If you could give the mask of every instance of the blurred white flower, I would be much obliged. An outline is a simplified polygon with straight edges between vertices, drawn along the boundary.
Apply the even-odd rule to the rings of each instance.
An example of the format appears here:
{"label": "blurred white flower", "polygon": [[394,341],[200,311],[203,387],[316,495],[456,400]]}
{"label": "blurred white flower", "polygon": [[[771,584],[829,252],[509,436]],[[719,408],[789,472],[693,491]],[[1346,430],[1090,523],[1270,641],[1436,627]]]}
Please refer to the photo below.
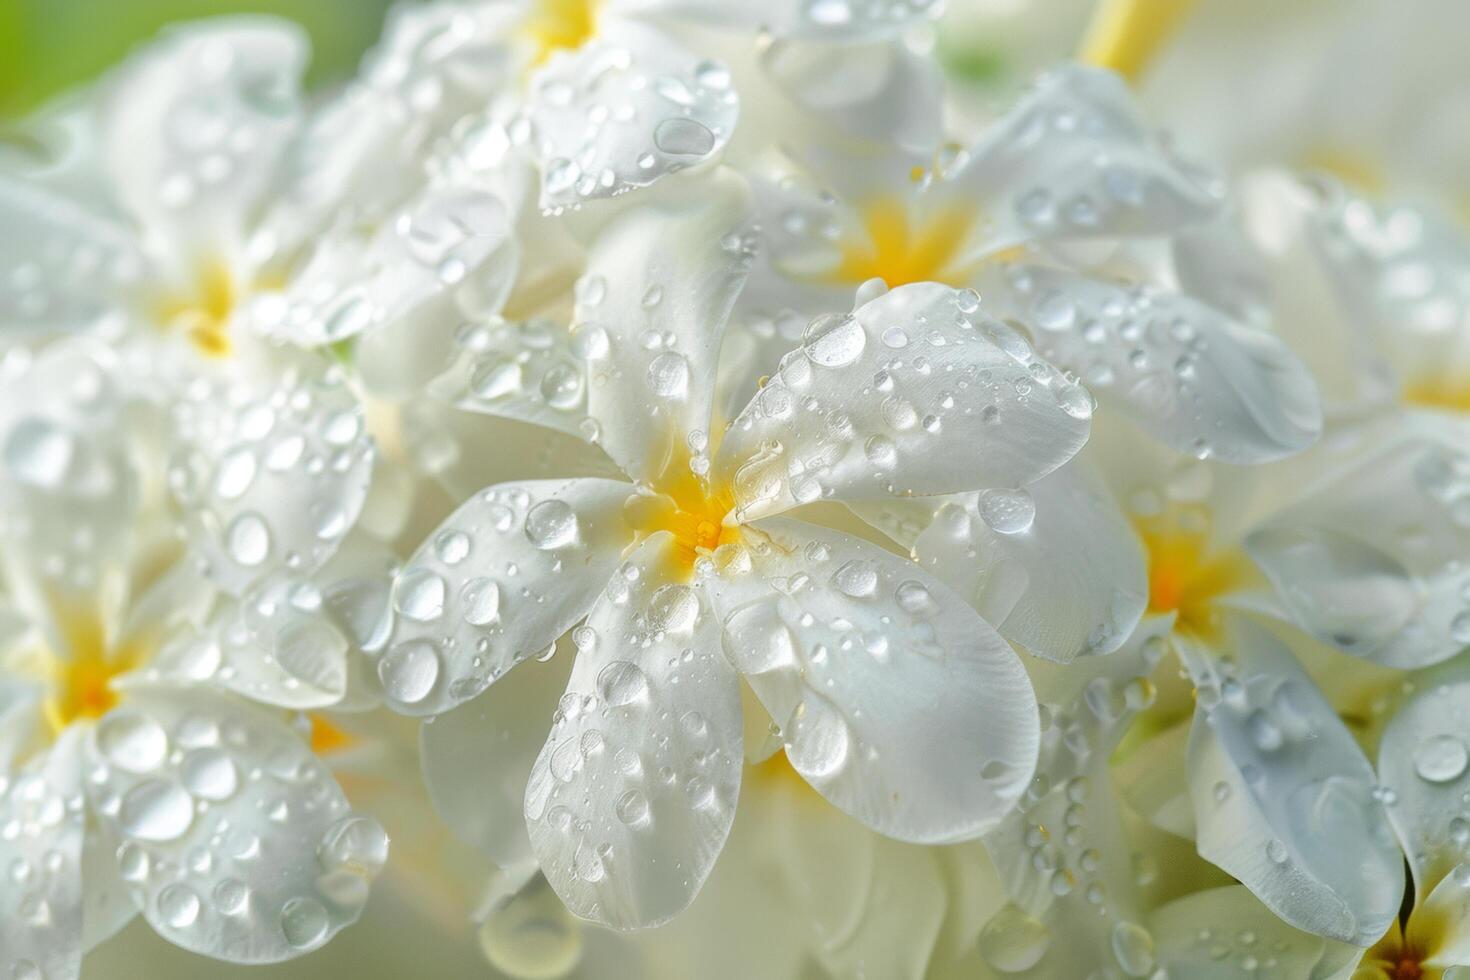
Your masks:
{"label": "blurred white flower", "polygon": [[[195,642],[195,626],[221,598],[184,549],[163,498],[157,449],[169,406],[149,403],[144,372],[106,347],[78,339],[55,344],[34,356],[14,351],[5,361],[0,420],[4,634],[0,649],[0,862],[9,872],[0,896],[0,942],[5,968],[17,977],[76,977],[82,955],[140,911],[160,934],[181,946],[227,960],[271,963],[315,948],[357,917],[387,853],[388,839],[375,819],[353,812],[334,780],[272,704],[292,704],[297,679],[279,671],[308,666],[299,688],[313,690],[331,664],[313,659],[316,646],[336,635],[322,624],[241,658]],[[278,676],[258,683],[247,672],[258,663],[273,664]],[[232,688],[266,704],[241,699]]]}

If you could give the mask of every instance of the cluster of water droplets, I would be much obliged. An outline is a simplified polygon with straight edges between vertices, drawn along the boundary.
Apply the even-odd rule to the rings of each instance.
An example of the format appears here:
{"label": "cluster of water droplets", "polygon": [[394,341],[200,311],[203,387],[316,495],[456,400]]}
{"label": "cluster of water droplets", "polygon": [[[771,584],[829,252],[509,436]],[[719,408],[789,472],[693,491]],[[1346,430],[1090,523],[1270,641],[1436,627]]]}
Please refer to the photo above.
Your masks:
{"label": "cluster of water droplets", "polygon": [[156,927],[182,946],[241,961],[268,961],[318,946],[356,917],[366,900],[369,883],[386,861],[388,840],[376,821],[353,813],[330,775],[294,733],[257,708],[197,690],[178,700],[159,692],[139,693],[101,719],[95,730],[93,759],[84,777],[92,804],[116,842],[119,872],[143,912]]}
{"label": "cluster of water droplets", "polygon": [[[904,460],[925,458],[927,468],[954,470],[945,489],[968,488],[964,471],[978,472],[987,431],[1051,408],[1080,422],[1090,418],[1093,403],[1087,391],[1037,357],[1021,336],[979,313],[979,297],[971,290],[953,291],[929,284],[899,288],[859,309],[857,313],[820,316],[808,325],[801,349],[791,352],[737,420],[728,437],[755,449],[733,478],[738,513],[779,503],[805,504],[846,492],[861,496],[901,496],[938,489],[908,483]],[[953,457],[935,463],[936,453]]]}
{"label": "cluster of water droplets", "polygon": [[358,402],[336,367],[316,376],[293,366],[285,368],[269,387],[199,376],[187,384],[173,413],[185,447],[169,462],[168,487],[185,513],[206,575],[229,587],[240,588],[269,571],[281,569],[302,573],[315,569],[334,552],[355,521],[367,494],[374,449]]}
{"label": "cluster of water droplets", "polygon": [[[611,579],[586,623],[573,632],[578,660],[526,789],[525,815],[542,868],[572,909],[584,915],[602,911],[613,921],[630,914],[660,919],[682,908],[703,880],[732,822],[741,773],[739,699],[735,679],[713,643],[714,620],[696,587],[663,577],[663,560],[623,562]],[[608,887],[635,894],[635,902],[606,903]]]}
{"label": "cluster of water droplets", "polygon": [[[1015,811],[987,842],[1003,876],[1013,875],[1018,884],[1012,899],[989,920],[979,935],[979,952],[987,964],[1002,974],[1024,973],[1040,965],[1054,945],[1078,938],[1057,932],[1057,923],[1075,922],[1094,933],[1097,946],[1111,950],[1115,967],[1128,977],[1152,977],[1156,963],[1153,937],[1137,922],[1137,893],[1152,884],[1160,872],[1151,855],[1130,851],[1111,834],[1117,815],[1092,812],[1118,805],[1108,776],[1109,756],[1135,717],[1152,705],[1157,694],[1149,676],[1167,651],[1167,641],[1157,625],[1143,630],[1129,645],[1103,659],[1084,659],[1070,669],[1093,676],[1077,685],[1072,700],[1041,705],[1042,749],[1037,768]],[[1066,949],[1058,948],[1058,958],[1070,955]]]}
{"label": "cluster of water droplets", "polygon": [[725,145],[733,132],[740,105],[727,68],[715,61],[696,61],[671,46],[649,43],[633,48],[595,38],[572,55],[554,59],[531,79],[524,115],[508,124],[512,144],[532,146],[543,163],[541,205],[547,213],[558,214],[587,200],[609,197],[649,185],[662,176],[705,161]]}

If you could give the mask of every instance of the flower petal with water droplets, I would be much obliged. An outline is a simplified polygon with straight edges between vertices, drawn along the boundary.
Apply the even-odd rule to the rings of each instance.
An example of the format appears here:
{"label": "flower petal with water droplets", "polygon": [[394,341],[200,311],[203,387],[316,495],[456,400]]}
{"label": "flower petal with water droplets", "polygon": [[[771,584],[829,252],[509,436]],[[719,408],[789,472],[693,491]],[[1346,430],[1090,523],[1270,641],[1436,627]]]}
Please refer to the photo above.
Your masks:
{"label": "flower petal with water droplets", "polygon": [[425,723],[420,730],[420,756],[424,780],[436,812],[459,838],[490,857],[501,870],[535,867],[522,811],[527,780],[545,739],[545,720],[552,715],[566,686],[574,651],[560,651],[546,664],[530,662],[468,702]]}
{"label": "flower petal with water droplets", "polygon": [[979,312],[975,294],[932,283],[901,286],[863,305],[851,315],[821,316],[808,327],[804,347],[783,357],[780,368],[731,426],[716,458],[716,474],[731,485],[741,519],[751,520],[821,499],[858,500],[960,492],[984,488],[1023,486],[1045,475],[1075,454],[1088,437],[1091,396],[1036,356],[1019,334]]}
{"label": "flower petal with water droplets", "polygon": [[598,422],[602,447],[636,480],[658,478],[678,452],[689,453],[692,431],[708,436],[716,367],[727,318],[745,279],[751,255],[748,241],[749,195],[744,180],[724,169],[699,183],[681,181],[661,190],[644,206],[625,211],[604,230],[592,247],[578,290],[576,333],[603,331],[603,339],[587,366],[591,378],[587,411]]}
{"label": "flower petal with water droplets", "polygon": [[991,277],[987,296],[1003,310],[1030,327],[1038,353],[1060,366],[1077,373],[1105,406],[1116,409],[1177,450],[1230,463],[1263,463],[1307,448],[1321,433],[1322,417],[1316,384],[1306,366],[1271,332],[1237,322],[1186,296],[1106,282],[1055,268],[1010,265]]}
{"label": "flower petal with water droplets", "polygon": [[935,184],[938,192],[962,202],[984,202],[991,219],[970,249],[977,256],[1026,241],[1160,234],[1210,217],[1220,208],[1221,189],[1176,157],[1145,127],[1127,85],[1112,72],[1073,65],[1062,68],[1038,79],[1035,89],[986,132],[948,179]]}
{"label": "flower petal with water droplets", "polygon": [[1262,949],[1269,949],[1274,970],[1284,977],[1310,977],[1324,954],[1323,938],[1296,930],[1281,921],[1243,886],[1233,885],[1196,892],[1176,899],[1155,910],[1149,918],[1149,929],[1154,941],[1158,964],[1170,976],[1188,977],[1192,980],[1246,980],[1257,975]]}
{"label": "flower petal with water droplets", "polygon": [[1403,703],[1385,729],[1379,744],[1378,775],[1383,785],[1394,792],[1396,799],[1387,811],[1413,871],[1415,894],[1426,896],[1464,859],[1463,848],[1470,839],[1470,808],[1464,800],[1470,778],[1470,721],[1460,706],[1470,687],[1470,669],[1460,660],[1425,674],[1415,693]]}
{"label": "flower petal with water droplets", "polygon": [[83,949],[83,887],[81,861],[86,818],[82,805],[81,729],[74,727],[27,767],[0,777],[0,853],[0,867],[6,868],[6,885],[0,889],[0,967],[8,978],[70,980],[79,976]]}
{"label": "flower petal with water droplets", "polygon": [[572,912],[623,929],[660,924],[686,907],[701,887],[725,841],[733,821],[743,765],[741,703],[737,676],[718,650],[718,622],[700,589],[667,578],[676,546],[670,535],[660,534],[645,541],[615,575],[589,615],[572,674],[526,788],[525,815],[534,851],[548,880]]}
{"label": "flower petal with water droplets", "polygon": [[234,268],[244,257],[245,235],[254,210],[274,184],[279,163],[300,122],[299,83],[310,53],[305,33],[289,21],[260,17],[236,17],[185,27],[171,32],[127,62],[107,90],[101,113],[105,157],[121,200],[144,225],[161,233],[177,273],[192,274],[198,261],[222,261]]}
{"label": "flower petal with water droplets", "polygon": [[732,135],[738,114],[738,99],[727,72],[686,52],[668,35],[630,20],[613,20],[600,29],[597,36],[573,52],[559,52],[530,78],[527,110],[542,157],[543,174],[540,201],[543,210],[560,209],[642,188],[669,174],[717,158]]}
{"label": "flower petal with water droplets", "polygon": [[98,723],[88,748],[95,774],[86,787],[106,834],[114,841],[123,878],[136,890],[144,916],[163,937],[184,948],[223,960],[245,963],[275,962],[307,953],[356,920],[367,900],[370,884],[387,859],[388,839],[375,819],[354,813],[336,782],[298,736],[268,712],[224,693],[140,686]]}
{"label": "flower petal with water droplets", "polygon": [[1129,638],[1147,601],[1147,575],[1137,535],[1099,480],[1079,458],[1022,490],[992,490],[953,499],[936,514],[933,523],[913,544],[915,559],[958,593],[968,597],[987,621],[1009,640],[1046,659],[1069,661],[1079,655],[1109,653]]}
{"label": "flower petal with water droplets", "polygon": [[755,0],[734,4],[719,0],[658,0],[656,6],[660,13],[677,17],[688,17],[700,26],[711,24],[749,30],[760,29],[776,37],[818,41],[849,42],[894,36],[940,12],[942,5],[938,0]]}
{"label": "flower petal with water droplets", "polygon": [[1199,693],[1189,748],[1189,771],[1200,855],[1234,876],[1286,922],[1315,934],[1365,946],[1377,940],[1398,914],[1403,888],[1403,858],[1375,792],[1374,772],[1349,731],[1279,639],[1261,625],[1237,614],[1225,618],[1222,647],[1232,653],[1236,667],[1232,672],[1203,653],[1184,657]]}
{"label": "flower petal with water droplets", "polygon": [[849,535],[786,519],[770,519],[744,531],[743,555],[706,579],[722,621],[724,649],[782,730],[789,762],[822,795],[878,832],[916,843],[950,842],[980,835],[1012,807],[1032,775],[1039,741],[1035,696],[1017,655],[971,608],[918,565]]}
{"label": "flower petal with water droplets", "polygon": [[1463,566],[1470,544],[1464,500],[1466,428],[1457,420],[1399,420],[1385,443],[1370,437],[1367,449],[1322,477],[1310,491],[1247,537],[1247,550],[1272,581],[1290,616],[1307,631],[1351,654],[1396,668],[1417,668],[1444,661],[1470,645],[1470,578]]}
{"label": "flower petal with water droplets", "polygon": [[366,497],[375,452],[362,409],[340,371],[312,355],[265,367],[270,376],[237,380],[237,371],[210,379],[197,378],[185,388],[187,400],[177,408],[183,447],[170,462],[169,486],[185,513],[185,525],[207,576],[236,595],[268,573],[284,570],[307,574],[326,561],[355,522]]}
{"label": "flower petal with water droplets", "polygon": [[385,697],[392,709],[411,715],[433,715],[473,698],[517,663],[543,651],[590,609],[634,534],[624,519],[624,505],[635,489],[622,481],[588,478],[498,484],[478,493],[454,511],[413,555],[396,578],[392,592],[396,618],[391,638],[377,665]]}

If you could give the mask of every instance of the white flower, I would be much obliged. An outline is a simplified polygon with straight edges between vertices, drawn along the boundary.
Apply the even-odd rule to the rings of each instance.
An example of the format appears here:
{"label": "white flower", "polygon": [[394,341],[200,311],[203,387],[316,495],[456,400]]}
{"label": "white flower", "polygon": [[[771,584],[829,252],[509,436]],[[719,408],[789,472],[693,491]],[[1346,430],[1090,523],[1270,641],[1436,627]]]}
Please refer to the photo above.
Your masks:
{"label": "white flower", "polygon": [[[463,703],[579,622],[576,663],[526,790],[525,808],[532,849],[548,879],[575,913],[624,928],[663,921],[684,907],[699,888],[728,832],[740,779],[741,675],[781,729],[791,764],[824,796],[877,830],[906,840],[937,842],[975,836],[1006,811],[1030,775],[1036,723],[1028,685],[1015,654],[996,633],[922,569],[869,542],[776,515],[815,500],[868,500],[1032,483],[1072,456],[1087,434],[1090,400],[980,311],[972,293],[921,283],[879,296],[850,315],[823,317],[723,436],[711,427],[716,351],[749,259],[741,226],[747,193],[729,174],[680,185],[681,196],[627,212],[609,225],[592,248],[572,332],[525,352],[565,363],[565,385],[506,389],[494,410],[594,435],[627,477],[499,484],[473,496],[432,535],[395,581],[395,632],[378,665],[389,705],[416,715],[435,715]],[[521,350],[491,347],[489,363],[519,371]],[[544,402],[562,393],[579,411],[549,411]]]}
{"label": "white flower", "polygon": [[[0,962],[15,976],[76,977],[82,954],[140,911],[162,936],[191,950],[242,963],[283,960],[319,946],[360,914],[370,881],[386,859],[387,839],[377,821],[354,813],[331,776],[271,704],[290,704],[332,668],[329,656],[318,661],[298,630],[298,660],[288,663],[288,632],[279,633],[274,650],[254,648],[249,659],[197,641],[196,627],[220,596],[179,546],[161,496],[158,436],[169,420],[132,387],[148,388],[137,366],[83,340],[52,344],[34,358],[16,351],[5,360],[0,415],[4,635],[0,649],[0,864],[9,870],[0,898]],[[338,672],[347,643],[325,623],[301,614],[292,621],[338,643]],[[314,669],[302,680],[280,670],[294,666]],[[247,672],[263,662],[275,672],[267,677]],[[226,601],[218,616],[243,612]],[[267,704],[242,700],[232,688]]]}

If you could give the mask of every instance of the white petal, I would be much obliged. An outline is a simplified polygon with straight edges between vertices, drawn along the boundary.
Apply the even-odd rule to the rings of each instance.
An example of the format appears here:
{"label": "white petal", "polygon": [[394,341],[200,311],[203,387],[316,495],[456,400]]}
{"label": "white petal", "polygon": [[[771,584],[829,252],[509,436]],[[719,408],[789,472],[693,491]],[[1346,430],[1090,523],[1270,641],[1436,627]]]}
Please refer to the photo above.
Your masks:
{"label": "white petal", "polygon": [[366,497],[375,451],[361,407],[338,368],[315,356],[267,362],[256,376],[235,366],[214,378],[196,378],[187,386],[185,403],[176,407],[184,446],[169,463],[169,486],[186,515],[185,525],[208,578],[236,594],[267,574],[283,570],[305,574],[322,565],[353,525]]}
{"label": "white petal", "polygon": [[214,259],[234,266],[244,257],[245,237],[252,212],[273,187],[284,151],[299,123],[298,86],[310,52],[306,35],[289,21],[239,16],[174,30],[127,63],[110,87],[102,116],[106,159],[121,200],[154,236],[182,274]]}
{"label": "white petal", "polygon": [[1458,422],[1433,427],[1400,420],[1386,443],[1370,444],[1345,465],[1338,465],[1297,502],[1276,514],[1246,540],[1250,555],[1271,579],[1293,620],[1318,637],[1354,655],[1397,668],[1421,667],[1448,659],[1470,645],[1470,616],[1464,595],[1468,579],[1462,566],[1470,541],[1460,500],[1466,429]]}
{"label": "white petal", "polygon": [[707,580],[723,623],[725,651],[781,728],[790,763],[819,793],[875,830],[908,842],[946,842],[978,836],[1012,807],[1032,775],[1039,741],[1035,697],[1017,655],[971,608],[916,564],[849,535],[790,520],[772,518],[746,530],[741,554]]}
{"label": "white petal", "polygon": [[136,451],[148,433],[148,421],[157,421],[128,387],[119,359],[111,349],[84,338],[52,344],[33,358],[13,355],[0,366],[0,508],[7,518],[0,521],[0,574],[6,581],[9,600],[45,629],[59,624],[51,621],[57,604],[72,600],[107,606],[97,612],[109,613],[124,589],[140,528],[137,518],[147,476],[135,466]]}
{"label": "white petal", "polygon": [[[422,353],[401,336],[397,338],[397,355],[426,361],[426,378],[444,370],[455,327],[465,319],[498,314],[516,274],[517,251],[508,210],[495,196],[469,188],[434,188],[426,189],[394,214],[370,238],[355,228],[324,238],[305,267],[293,276],[284,296],[268,295],[247,310],[252,326],[270,336],[307,347],[331,344],[362,334],[395,329],[401,334],[411,330],[414,341],[431,349]],[[433,301],[448,296],[454,300],[436,309]]]}
{"label": "white petal", "polygon": [[0,245],[0,320],[11,338],[19,331],[70,332],[96,327],[123,311],[145,267],[136,245],[124,227],[48,189],[5,175],[0,175],[0,222],[8,231]]}
{"label": "white petal", "polygon": [[553,713],[566,686],[574,650],[561,650],[545,665],[532,661],[496,683],[474,699],[425,723],[420,730],[420,753],[424,780],[435,810],[459,838],[485,854],[503,869],[535,867],[522,810],[526,783],[544,741],[546,721]]}
{"label": "white petal", "polygon": [[1378,774],[1383,785],[1392,790],[1397,797],[1387,811],[1413,871],[1416,895],[1427,896],[1462,859],[1468,816],[1463,797],[1470,783],[1466,778],[1467,754],[1470,750],[1470,720],[1458,706],[1470,688],[1470,668],[1458,660],[1424,676],[1416,691],[1401,707],[1385,728],[1379,745]]}
{"label": "white petal", "polygon": [[289,245],[315,234],[333,213],[344,211],[373,222],[422,186],[425,161],[436,141],[443,138],[459,120],[484,108],[493,94],[514,85],[522,63],[511,34],[521,13],[513,4],[451,3],[391,7],[379,43],[366,55],[358,76],[307,120],[291,149],[279,192],[282,199],[267,224]]}
{"label": "white petal", "polygon": [[1319,937],[1293,929],[1280,920],[1244,887],[1234,885],[1197,892],[1175,900],[1154,911],[1148,920],[1158,964],[1169,975],[1201,980],[1254,980],[1264,954],[1272,959],[1272,968],[1282,976],[1308,977],[1324,954],[1324,941]]}
{"label": "white petal", "polygon": [[542,652],[587,612],[616,567],[621,551],[634,537],[622,514],[634,487],[621,481],[588,478],[497,484],[473,496],[440,525],[412,556],[395,580],[393,596],[396,619],[389,645],[377,664],[389,706],[408,715],[432,715],[473,698],[517,663]]}
{"label": "white petal", "polygon": [[1127,639],[1142,614],[1147,598],[1146,568],[1137,536],[1101,482],[1079,459],[1021,490],[992,490],[951,499],[913,544],[915,558],[960,595],[969,597],[981,615],[1007,639],[1046,659],[1069,661],[1082,654],[1110,653]]}
{"label": "white petal", "polygon": [[1070,65],[1048,75],[969,151],[969,160],[935,190],[969,208],[982,201],[991,220],[985,228],[981,251],[990,251],[1025,241],[1166,233],[1211,216],[1218,207],[1220,192],[1174,156],[1144,125],[1125,82],[1112,72]]}
{"label": "white petal", "polygon": [[348,654],[354,644],[331,618],[321,589],[311,581],[291,574],[278,574],[253,584],[237,605],[226,605],[204,642],[218,644],[222,669],[215,674],[218,682],[258,702],[298,709],[336,705],[347,691]]}
{"label": "white petal", "polygon": [[718,651],[718,622],[700,589],[668,578],[675,545],[671,535],[660,534],[646,541],[613,578],[576,638],[580,647],[570,680],[526,788],[525,813],[532,846],[548,880],[572,912],[618,929],[661,923],[686,907],[701,887],[725,841],[733,821],[743,765],[741,704],[737,676]]}
{"label": "white petal", "polygon": [[233,962],[260,963],[289,959],[320,946],[361,913],[372,880],[387,858],[387,837],[374,819],[353,813],[336,782],[296,734],[269,713],[230,696],[199,688],[187,689],[136,688],[96,726],[89,750],[94,769],[87,788],[105,829],[114,840],[122,876],[135,888],[144,916],[163,937],[187,949]]}
{"label": "white petal", "polygon": [[1039,354],[1081,376],[1103,405],[1118,410],[1175,449],[1232,463],[1260,463],[1288,455],[1309,446],[1321,432],[1322,420],[1316,385],[1303,363],[1271,332],[1237,322],[1185,296],[1110,283],[1054,268],[1011,266],[992,279],[996,290],[987,293],[1007,311],[1030,327]]}
{"label": "white petal", "polygon": [[1283,920],[1307,932],[1365,946],[1377,940],[1397,915],[1403,890],[1402,857],[1381,805],[1374,796],[1375,774],[1347,729],[1282,643],[1270,631],[1240,615],[1227,618],[1222,648],[1230,651],[1238,666],[1232,675],[1221,676],[1219,665],[1202,657],[1186,658],[1199,693],[1189,750],[1190,790],[1194,800],[1199,854],[1242,882]]}
{"label": "white petal", "polygon": [[744,181],[730,170],[722,170],[705,180],[673,183],[642,207],[629,209],[607,227],[593,245],[578,290],[576,317],[584,348],[598,356],[588,358],[588,411],[596,421],[602,446],[635,480],[656,478],[694,448],[688,437],[696,431],[708,438],[716,365],[726,322],[751,260],[748,240],[749,195]]}
{"label": "white petal", "polygon": [[718,157],[733,132],[738,114],[738,99],[724,67],[697,58],[663,33],[632,21],[614,20],[601,28],[597,37],[572,52],[559,52],[530,78],[527,110],[544,165],[540,201],[542,209],[559,209],[645,187],[664,176]]}
{"label": "white petal", "polygon": [[863,305],[851,315],[818,317],[808,328],[803,348],[784,357],[779,370],[730,427],[716,461],[717,476],[732,483],[735,502],[743,520],[751,520],[820,499],[858,500],[946,493],[1031,483],[1070,458],[1088,437],[1091,397],[1038,358],[1014,331],[978,312],[976,295],[933,283],[901,286]]}
{"label": "white petal", "polygon": [[714,0],[622,0],[619,10],[631,12],[643,9],[663,15],[687,17],[700,26],[711,25],[748,30],[761,29],[777,37],[846,42],[892,36],[939,13],[943,6],[936,0],[844,0],[751,0],[737,4]]}
{"label": "white petal", "polygon": [[83,939],[83,886],[81,861],[86,818],[82,803],[82,760],[78,742],[82,730],[73,727],[27,768],[0,776],[0,826],[7,829],[0,837],[0,863],[7,871],[6,886],[0,890],[0,968],[12,977],[74,980],[80,973]]}

